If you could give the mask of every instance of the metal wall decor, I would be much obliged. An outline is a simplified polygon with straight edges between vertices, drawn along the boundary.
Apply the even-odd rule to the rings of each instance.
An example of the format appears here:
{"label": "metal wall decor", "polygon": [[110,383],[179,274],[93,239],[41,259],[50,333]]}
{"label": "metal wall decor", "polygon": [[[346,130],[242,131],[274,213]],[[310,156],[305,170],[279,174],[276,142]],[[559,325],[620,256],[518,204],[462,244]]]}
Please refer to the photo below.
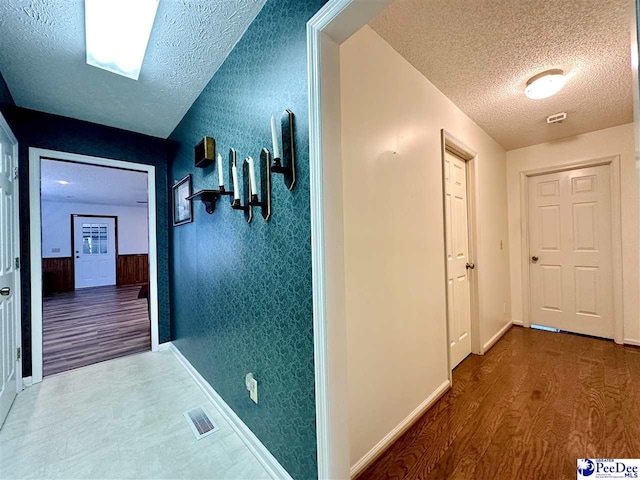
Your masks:
{"label": "metal wall decor", "polygon": [[215,139],[206,136],[194,147],[195,163],[195,167],[200,168],[205,168],[209,166],[214,162],[215,156],[215,152],[216,148]]}
{"label": "metal wall decor", "polygon": [[[204,205],[207,213],[212,214],[219,198],[226,195],[231,196],[231,207],[244,213],[247,224],[252,222],[254,208],[260,208],[263,219],[269,221],[272,214],[272,173],[282,174],[286,186],[290,191],[294,188],[296,181],[295,137],[294,116],[293,112],[287,108],[281,118],[281,135],[278,135],[275,117],[271,116],[271,131],[274,156],[266,147],[261,149],[259,160],[247,156],[241,166],[238,165],[237,152],[234,148],[230,148],[228,173],[231,184],[230,191],[225,188],[221,154],[216,154],[215,140],[211,137],[205,137],[194,149],[196,167],[205,168],[216,162],[216,168],[218,172],[218,189],[204,189],[192,194],[190,189],[185,201],[200,200]],[[279,136],[282,142],[282,154],[280,154]]]}

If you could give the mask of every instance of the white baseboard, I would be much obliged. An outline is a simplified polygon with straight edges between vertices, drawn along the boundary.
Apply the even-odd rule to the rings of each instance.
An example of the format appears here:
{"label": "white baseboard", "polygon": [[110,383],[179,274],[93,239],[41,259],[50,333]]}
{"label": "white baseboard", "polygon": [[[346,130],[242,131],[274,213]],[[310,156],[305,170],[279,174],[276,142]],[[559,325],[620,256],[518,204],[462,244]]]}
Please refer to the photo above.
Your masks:
{"label": "white baseboard", "polygon": [[171,350],[172,344],[172,342],[165,342],[158,345],[158,350],[156,350],[160,352],[162,351]]}
{"label": "white baseboard", "polygon": [[368,452],[350,468],[350,477],[354,478],[372,463],[429,408],[451,387],[450,380],[446,380],[426,399],[399,424],[384,437]]}
{"label": "white baseboard", "polygon": [[22,382],[23,388],[25,388],[29,387],[33,385],[33,381],[32,376],[27,376],[29,377],[23,377]]}
{"label": "white baseboard", "polygon": [[623,339],[623,344],[624,344],[635,346],[639,346],[640,348],[640,341],[632,339]]}
{"label": "white baseboard", "polygon": [[289,474],[248,427],[226,403],[222,398],[181,353],[177,347],[171,342],[160,344],[160,350],[164,350],[169,349],[176,357],[182,365],[192,377],[225,419],[244,442],[248,448],[253,454],[273,479],[293,480]]}
{"label": "white baseboard", "polygon": [[512,327],[513,323],[514,322],[509,322],[502,327],[489,341],[484,344],[484,348],[483,348],[485,355],[489,349]]}
{"label": "white baseboard", "polygon": [[524,322],[521,320],[512,320],[512,323],[513,325],[524,326]]}

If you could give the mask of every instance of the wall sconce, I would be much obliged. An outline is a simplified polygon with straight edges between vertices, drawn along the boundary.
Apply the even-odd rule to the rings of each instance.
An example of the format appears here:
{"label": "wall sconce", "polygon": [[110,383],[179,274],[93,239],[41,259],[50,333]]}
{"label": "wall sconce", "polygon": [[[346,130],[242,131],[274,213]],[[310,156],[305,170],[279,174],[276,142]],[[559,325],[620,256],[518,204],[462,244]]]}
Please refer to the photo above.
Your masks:
{"label": "wall sconce", "polygon": [[241,189],[238,178],[237,153],[235,149],[231,148],[229,154],[229,170],[232,181],[233,189],[233,194],[231,204],[232,208],[236,210],[240,210],[244,212],[245,219],[247,223],[251,223],[253,216],[253,208],[250,204],[249,199],[249,192],[250,188],[248,167],[245,161],[243,165],[243,184]]}
{"label": "wall sconce", "polygon": [[272,138],[274,157],[271,171],[283,175],[285,185],[290,191],[294,188],[296,181],[296,170],[295,147],[294,135],[295,131],[294,124],[294,113],[287,108],[281,118],[281,125],[282,133],[281,135],[283,148],[282,155],[280,155],[277,137],[275,117],[271,116],[271,122]]}
{"label": "wall sconce", "polygon": [[[220,196],[231,195],[234,193],[226,191],[224,184],[224,178],[222,168],[222,157],[218,153],[217,158],[216,166],[218,170],[219,188],[218,190],[206,189],[201,190],[186,198],[189,200],[194,200],[198,199],[203,203],[208,214],[212,214],[215,210],[215,204]],[[196,166],[198,166],[198,148],[205,144],[204,151],[208,152],[207,157],[208,164],[200,168],[204,168],[214,162],[213,161],[214,155],[210,154],[215,151],[215,140],[209,137],[205,137],[196,148]],[[213,145],[213,150],[207,150],[212,147],[210,146]],[[213,142],[208,142],[209,139]]]}
{"label": "wall sconce", "polygon": [[249,156],[245,161],[248,167],[249,179],[249,205],[253,207],[257,207],[261,209],[262,216],[267,222],[271,216],[271,154],[266,148],[262,148],[258,165],[260,173],[260,198],[257,194],[256,170],[255,161]]}

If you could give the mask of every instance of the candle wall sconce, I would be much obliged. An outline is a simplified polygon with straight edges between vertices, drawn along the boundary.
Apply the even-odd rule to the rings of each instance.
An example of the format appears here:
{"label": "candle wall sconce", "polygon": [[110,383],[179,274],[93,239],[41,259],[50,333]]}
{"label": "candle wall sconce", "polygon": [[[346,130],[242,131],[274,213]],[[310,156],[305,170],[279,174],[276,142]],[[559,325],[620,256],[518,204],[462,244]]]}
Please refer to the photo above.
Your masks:
{"label": "candle wall sconce", "polygon": [[243,183],[241,188],[238,179],[237,153],[235,149],[231,148],[229,154],[229,175],[232,180],[233,190],[231,205],[233,209],[243,211],[245,216],[246,223],[251,223],[253,216],[253,208],[250,204],[249,199],[250,190],[249,181],[249,175],[246,161],[243,166]]}
{"label": "candle wall sconce", "polygon": [[[260,173],[260,197],[253,190],[251,179],[251,173],[249,170],[250,179],[249,184],[250,192],[249,196],[250,200],[249,204],[254,207],[258,207],[261,209],[262,217],[267,221],[270,219],[272,202],[271,191],[271,153],[265,148],[263,148],[260,155],[257,168],[254,162],[254,170],[258,170]],[[246,159],[244,163],[248,163]]]}
{"label": "candle wall sconce", "polygon": [[215,209],[215,204],[221,194],[221,192],[217,190],[201,190],[190,196],[186,200],[195,200],[200,199],[203,204],[204,204],[206,212],[209,214],[213,213]]}
{"label": "candle wall sconce", "polygon": [[214,162],[215,158],[215,139],[205,136],[202,141],[197,144],[194,149],[195,161],[195,167],[200,168],[205,168],[209,166]]}
{"label": "candle wall sconce", "polygon": [[295,134],[294,121],[294,113],[287,108],[281,118],[282,140],[282,151],[281,158],[274,158],[271,170],[273,173],[283,174],[285,184],[290,191],[294,188],[296,181],[296,168],[295,147],[294,132]]}

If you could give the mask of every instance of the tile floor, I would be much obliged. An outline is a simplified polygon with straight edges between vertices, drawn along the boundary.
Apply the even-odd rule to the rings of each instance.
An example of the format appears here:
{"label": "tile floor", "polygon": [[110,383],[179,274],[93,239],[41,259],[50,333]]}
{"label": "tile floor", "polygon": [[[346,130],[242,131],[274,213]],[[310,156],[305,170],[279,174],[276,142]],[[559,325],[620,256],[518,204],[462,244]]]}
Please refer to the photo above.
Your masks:
{"label": "tile floor", "polygon": [[[0,433],[0,479],[236,479],[240,480],[269,479],[268,474],[176,359],[170,351],[144,353],[100,363],[47,378],[41,384],[27,388],[17,398]],[[183,416],[183,411],[202,405],[219,426],[220,430],[200,440],[196,439]]]}

